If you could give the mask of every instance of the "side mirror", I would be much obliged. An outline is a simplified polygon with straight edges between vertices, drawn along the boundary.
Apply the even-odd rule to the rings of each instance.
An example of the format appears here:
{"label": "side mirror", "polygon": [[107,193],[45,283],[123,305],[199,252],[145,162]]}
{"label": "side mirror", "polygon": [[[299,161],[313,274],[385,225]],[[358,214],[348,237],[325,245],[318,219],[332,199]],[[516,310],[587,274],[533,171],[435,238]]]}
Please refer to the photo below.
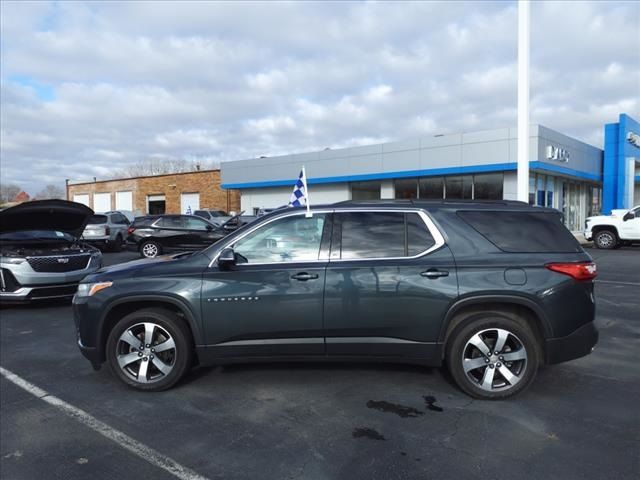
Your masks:
{"label": "side mirror", "polygon": [[210,232],[215,228],[211,225],[206,225],[206,231],[208,232]]}
{"label": "side mirror", "polygon": [[223,249],[218,258],[218,264],[220,268],[224,269],[232,267],[236,262],[236,256],[233,248],[230,247]]}
{"label": "side mirror", "polygon": [[623,221],[626,221],[635,218],[634,212],[630,211],[623,216]]}

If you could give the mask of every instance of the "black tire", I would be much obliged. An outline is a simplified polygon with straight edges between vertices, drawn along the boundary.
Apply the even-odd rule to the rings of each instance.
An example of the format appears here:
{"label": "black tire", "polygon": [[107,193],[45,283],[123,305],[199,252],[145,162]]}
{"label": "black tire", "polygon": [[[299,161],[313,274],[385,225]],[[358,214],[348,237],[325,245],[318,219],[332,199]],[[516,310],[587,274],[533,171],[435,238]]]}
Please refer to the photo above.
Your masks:
{"label": "black tire", "polygon": [[[490,311],[475,314],[468,318],[450,334],[446,347],[446,363],[453,378],[459,388],[472,397],[489,400],[498,400],[514,396],[526,389],[534,381],[542,356],[540,342],[532,329],[523,318],[508,312]],[[508,333],[507,339],[498,355],[493,351],[500,331]],[[478,338],[482,339],[486,348],[491,347],[490,356],[480,354],[480,349],[471,344]],[[524,353],[525,359],[508,361],[507,357],[521,357]],[[507,376],[511,376],[511,382],[507,381]],[[482,382],[488,380],[483,389]]]}
{"label": "black tire", "polygon": [[123,240],[122,235],[118,234],[115,239],[111,246],[110,250],[113,252],[120,252],[122,249],[123,244]]}
{"label": "black tire", "polygon": [[594,243],[597,248],[602,249],[615,249],[618,245],[618,241],[617,236],[614,231],[608,230],[600,230],[595,234],[594,239]]}
{"label": "black tire", "polygon": [[[146,391],[162,391],[170,388],[178,382],[191,367],[193,356],[193,343],[188,329],[185,324],[170,311],[159,308],[148,308],[133,312],[121,319],[109,333],[106,348],[106,359],[112,372],[125,384],[136,389]],[[145,328],[145,323],[154,325],[152,342],[149,348],[145,348],[141,351],[120,338],[128,332],[143,343]],[[176,348],[169,348],[159,353],[155,351],[154,346],[159,349],[171,339]],[[147,362],[145,370],[145,383],[136,378],[141,373],[142,362]],[[135,358],[121,368],[119,361],[128,355]],[[156,365],[165,368],[170,367],[169,373],[163,373]]]}
{"label": "black tire", "polygon": [[[162,249],[161,245],[157,242],[153,240],[147,240],[140,245],[140,255],[144,258],[154,258],[162,254]],[[156,254],[152,254],[153,251]]]}

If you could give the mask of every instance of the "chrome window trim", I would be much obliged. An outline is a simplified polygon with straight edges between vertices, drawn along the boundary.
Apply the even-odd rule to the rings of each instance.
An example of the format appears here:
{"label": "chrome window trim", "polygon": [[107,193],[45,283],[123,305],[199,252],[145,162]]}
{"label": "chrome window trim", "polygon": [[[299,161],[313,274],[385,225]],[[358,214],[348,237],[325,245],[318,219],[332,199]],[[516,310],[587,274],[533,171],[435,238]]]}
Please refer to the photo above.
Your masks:
{"label": "chrome window trim", "polygon": [[[294,263],[336,263],[351,262],[397,260],[406,260],[417,259],[441,248],[446,243],[443,235],[435,223],[423,209],[417,208],[370,208],[331,209],[311,210],[312,214],[340,213],[345,212],[349,213],[356,212],[381,213],[391,212],[394,213],[416,213],[420,216],[435,242],[434,245],[419,254],[411,256],[393,257],[377,257],[354,259],[332,259],[328,257],[323,259],[291,262],[283,262],[251,263],[246,265],[286,265]],[[296,211],[285,213],[277,216],[263,223],[252,228],[239,237],[221,247],[219,251],[211,261],[208,266],[209,269],[216,263],[222,250],[231,246],[258,229],[274,221],[287,217],[297,215],[306,215],[306,210],[296,210]]]}
{"label": "chrome window trim", "polygon": [[445,243],[444,237],[433,221],[423,209],[415,208],[389,209],[382,208],[378,209],[340,209],[334,213],[349,212],[362,212],[385,213],[391,212],[410,213],[417,213],[423,221],[433,238],[435,243],[431,247],[416,255],[411,256],[389,257],[380,257],[352,258],[346,259],[338,258],[329,260],[330,263],[360,262],[364,261],[409,260],[420,258],[442,247]]}

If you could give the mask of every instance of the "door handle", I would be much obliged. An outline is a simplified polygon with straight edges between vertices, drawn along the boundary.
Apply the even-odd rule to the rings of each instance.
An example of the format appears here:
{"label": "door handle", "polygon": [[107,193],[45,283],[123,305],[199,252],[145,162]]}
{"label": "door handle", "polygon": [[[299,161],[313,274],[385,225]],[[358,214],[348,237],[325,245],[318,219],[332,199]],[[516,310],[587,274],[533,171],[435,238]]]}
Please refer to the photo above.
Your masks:
{"label": "door handle", "polygon": [[291,276],[291,278],[297,280],[302,281],[306,281],[314,279],[318,279],[318,275],[316,274],[310,274],[305,272],[301,272]]}
{"label": "door handle", "polygon": [[449,275],[449,271],[446,270],[430,269],[426,271],[425,271],[420,274],[421,276],[426,277],[432,279],[441,277],[445,277]]}

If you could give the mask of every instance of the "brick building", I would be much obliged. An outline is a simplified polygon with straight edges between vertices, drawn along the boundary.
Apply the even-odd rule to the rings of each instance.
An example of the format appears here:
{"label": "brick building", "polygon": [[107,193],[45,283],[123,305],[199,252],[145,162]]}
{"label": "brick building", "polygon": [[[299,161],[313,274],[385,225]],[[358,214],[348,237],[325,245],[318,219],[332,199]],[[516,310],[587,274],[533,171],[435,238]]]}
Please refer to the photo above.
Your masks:
{"label": "brick building", "polygon": [[203,170],[191,172],[88,182],[67,182],[67,199],[85,204],[97,212],[113,210],[131,210],[137,215],[167,213],[188,213],[204,208],[237,212],[240,208],[240,195],[238,190],[222,189],[220,185],[220,170]]}

